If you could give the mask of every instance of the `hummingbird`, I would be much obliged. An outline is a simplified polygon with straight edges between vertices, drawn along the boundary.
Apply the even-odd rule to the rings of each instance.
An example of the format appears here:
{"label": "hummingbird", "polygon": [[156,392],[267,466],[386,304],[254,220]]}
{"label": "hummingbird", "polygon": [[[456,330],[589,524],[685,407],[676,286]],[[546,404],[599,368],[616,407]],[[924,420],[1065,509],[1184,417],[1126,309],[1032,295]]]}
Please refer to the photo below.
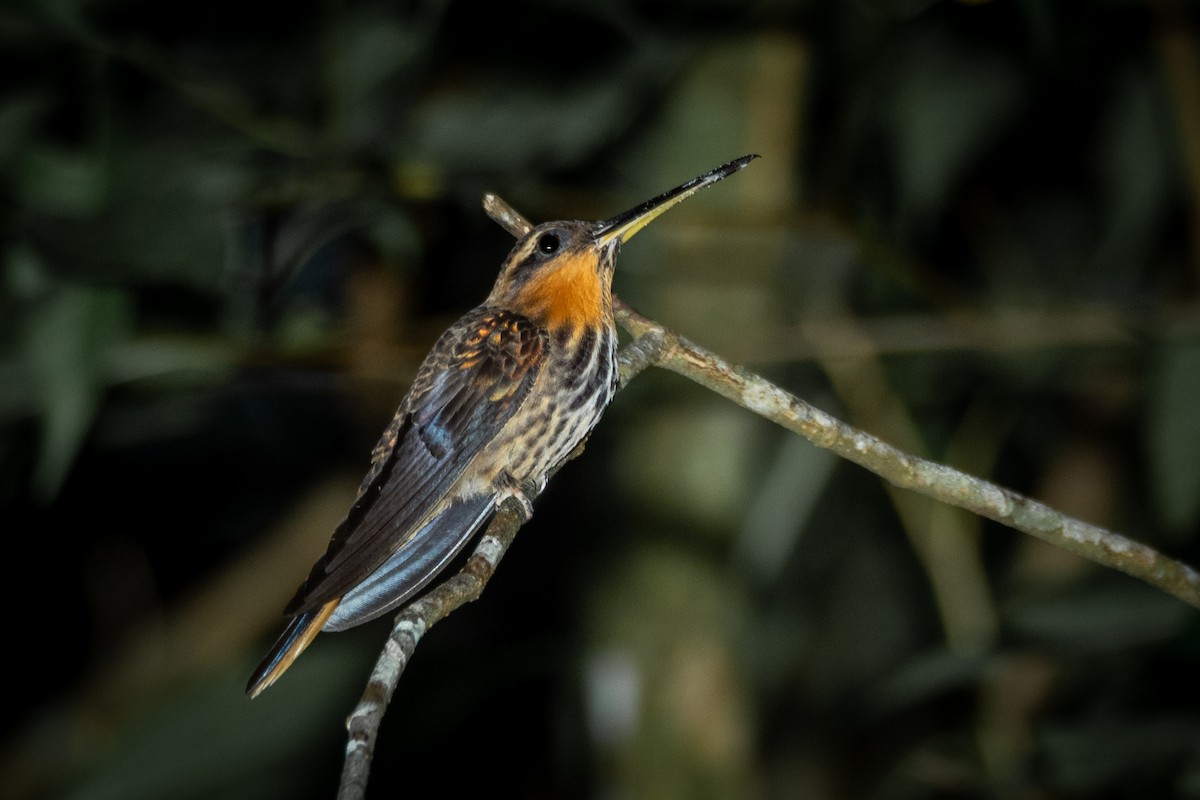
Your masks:
{"label": "hummingbird", "polygon": [[601,222],[557,221],[534,226],[512,247],[485,302],[455,321],[437,340],[372,453],[371,464],[351,508],[284,612],[289,622],[249,681],[246,694],[255,697],[282,675],[320,631],[341,631],[367,622],[400,606],[422,590],[464,547],[507,497],[520,501],[527,520],[533,513],[528,487],[545,488],[546,474],[586,439],[615,395],[618,383],[617,338],[611,287],[616,258],[622,245],[663,212],[702,189],[744,168],[756,155],[747,155],[714,169],[610,219]]}

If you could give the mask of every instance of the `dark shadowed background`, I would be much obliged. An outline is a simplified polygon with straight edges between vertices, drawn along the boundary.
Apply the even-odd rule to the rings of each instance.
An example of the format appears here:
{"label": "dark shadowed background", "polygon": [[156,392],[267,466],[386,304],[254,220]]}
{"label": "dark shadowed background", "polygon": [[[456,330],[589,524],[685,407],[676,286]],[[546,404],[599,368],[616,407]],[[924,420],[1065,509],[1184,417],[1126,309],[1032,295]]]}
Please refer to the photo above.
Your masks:
{"label": "dark shadowed background", "polygon": [[[667,214],[624,248],[615,289],[642,312],[896,445],[978,474],[1200,565],[1200,10],[1192,0],[845,0],[841,2],[300,2],[289,4],[55,0],[0,9],[0,491],[6,618],[0,796],[83,800],[332,798],[340,769],[344,728],[388,623],[320,637],[282,681],[253,703],[242,686],[281,623],[280,611],[351,501],[375,441],[436,334],[485,295],[512,240],[480,211],[480,193],[495,190],[533,220],[607,217],[747,151],[763,155],[746,170]],[[369,796],[624,798],[1200,798],[1200,612],[1137,582],[1004,528],[900,492],[674,375],[650,372],[620,394],[583,455],[555,478],[480,601],[451,616],[423,641],[383,724]]]}

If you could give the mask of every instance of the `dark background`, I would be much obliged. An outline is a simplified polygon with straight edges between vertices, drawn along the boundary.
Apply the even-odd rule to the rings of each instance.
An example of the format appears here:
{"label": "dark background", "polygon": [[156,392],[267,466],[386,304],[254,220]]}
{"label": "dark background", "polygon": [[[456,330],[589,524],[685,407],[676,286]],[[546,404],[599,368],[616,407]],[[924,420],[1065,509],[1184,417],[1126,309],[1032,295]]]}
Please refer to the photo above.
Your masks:
{"label": "dark background", "polygon": [[[251,703],[241,689],[281,622],[279,612],[350,502],[374,444],[428,346],[449,321],[483,298],[512,240],[479,209],[481,192],[498,191],[532,220],[608,217],[743,152],[762,154],[747,170],[670,212],[624,249],[614,285],[638,309],[885,440],[992,480],[1200,564],[1200,12],[1191,0],[847,0],[843,2],[336,2],[273,4],[61,0],[5,6],[0,15],[0,507],[7,620],[0,795],[17,798],[331,798],[340,772],[344,726],[388,625],[321,637],[279,684]],[[430,632],[401,683],[379,739],[370,797],[437,791],[535,798],[1200,798],[1200,613],[1160,592],[1007,529],[899,492],[676,376],[650,372],[621,393],[583,455],[555,478],[482,599]]]}

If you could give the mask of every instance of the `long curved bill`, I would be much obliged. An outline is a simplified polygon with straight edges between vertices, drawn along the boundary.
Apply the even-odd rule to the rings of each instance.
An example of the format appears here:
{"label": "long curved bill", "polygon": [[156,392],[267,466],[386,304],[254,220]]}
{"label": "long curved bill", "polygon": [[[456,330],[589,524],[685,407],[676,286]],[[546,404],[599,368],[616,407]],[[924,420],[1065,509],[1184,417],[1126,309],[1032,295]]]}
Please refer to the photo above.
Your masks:
{"label": "long curved bill", "polygon": [[596,243],[602,247],[615,242],[622,243],[633,236],[653,220],[670,208],[704,188],[741,170],[758,156],[754,154],[749,154],[729,162],[645,202],[630,210],[599,224],[595,237]]}

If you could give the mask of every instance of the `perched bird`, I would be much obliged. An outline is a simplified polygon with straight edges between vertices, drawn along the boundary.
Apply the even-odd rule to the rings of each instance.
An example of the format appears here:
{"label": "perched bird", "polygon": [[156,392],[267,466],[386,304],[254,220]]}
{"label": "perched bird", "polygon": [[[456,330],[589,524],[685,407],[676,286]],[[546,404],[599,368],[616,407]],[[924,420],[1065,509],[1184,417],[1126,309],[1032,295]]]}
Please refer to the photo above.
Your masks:
{"label": "perched bird", "polygon": [[535,226],[514,245],[487,299],[452,325],[436,342],[376,447],[357,499],[284,613],[291,619],[246,687],[253,698],[279,678],[319,632],[344,630],[380,616],[407,601],[439,573],[507,497],[519,499],[529,517],[533,509],[522,485],[544,486],[546,475],[590,433],[616,392],[618,375],[611,287],[615,261],[621,245],[667,209],[701,189],[742,169],[756,156],[748,155],[715,169],[605,222],[558,221]]}

